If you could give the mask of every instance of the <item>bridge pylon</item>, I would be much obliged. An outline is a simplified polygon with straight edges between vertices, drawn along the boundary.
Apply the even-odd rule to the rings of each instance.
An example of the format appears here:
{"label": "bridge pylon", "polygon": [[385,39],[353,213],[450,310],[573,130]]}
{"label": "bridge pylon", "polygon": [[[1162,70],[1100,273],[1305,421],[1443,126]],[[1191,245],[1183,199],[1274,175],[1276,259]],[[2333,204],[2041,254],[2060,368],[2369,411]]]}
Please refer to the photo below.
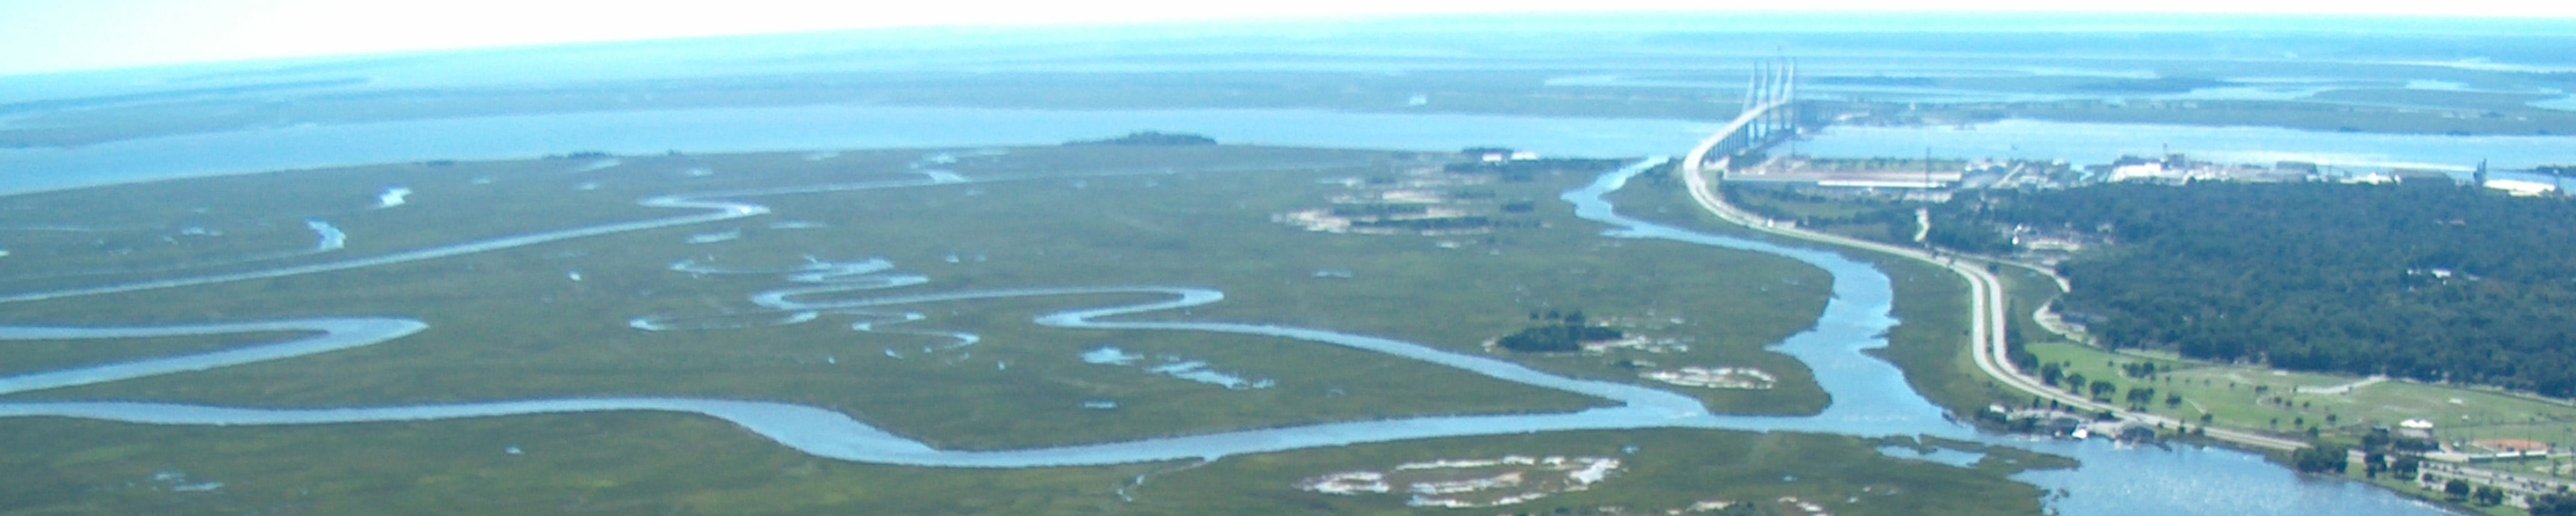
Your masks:
{"label": "bridge pylon", "polygon": [[1783,140],[1797,137],[1802,119],[1796,101],[1797,70],[1795,60],[1783,59],[1756,62],[1746,84],[1742,109],[1736,119],[1691,151],[1689,165],[1694,169],[1728,158],[1741,156]]}

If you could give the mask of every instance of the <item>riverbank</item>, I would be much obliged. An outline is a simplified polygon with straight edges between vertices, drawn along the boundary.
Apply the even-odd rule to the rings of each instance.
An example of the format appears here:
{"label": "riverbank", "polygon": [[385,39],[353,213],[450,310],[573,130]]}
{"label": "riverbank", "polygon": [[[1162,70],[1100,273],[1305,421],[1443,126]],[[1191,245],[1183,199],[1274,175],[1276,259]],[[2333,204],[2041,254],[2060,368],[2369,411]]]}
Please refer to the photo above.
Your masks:
{"label": "riverbank", "polygon": [[[2188,423],[2157,415],[2127,411],[2116,405],[2096,401],[2047,386],[2040,379],[2020,371],[2010,360],[2005,328],[2011,323],[2006,294],[1987,263],[1842,236],[1801,230],[1791,226],[1783,226],[1728,205],[1714,190],[1701,159],[1687,159],[1683,164],[1682,173],[1694,200],[1721,219],[1761,231],[1819,243],[1889,254],[1945,267],[1967,280],[1971,288],[1971,356],[1977,368],[1998,382],[2027,394],[2056,401],[2062,405],[2090,412],[2111,412],[2124,419],[2161,428],[2184,428]],[[2287,450],[2305,447],[2306,443],[2226,429],[2204,429],[2208,438],[2268,450]],[[1717,141],[1712,139],[1690,154],[1694,158],[1702,157]],[[1725,169],[1722,159],[1717,170]]]}

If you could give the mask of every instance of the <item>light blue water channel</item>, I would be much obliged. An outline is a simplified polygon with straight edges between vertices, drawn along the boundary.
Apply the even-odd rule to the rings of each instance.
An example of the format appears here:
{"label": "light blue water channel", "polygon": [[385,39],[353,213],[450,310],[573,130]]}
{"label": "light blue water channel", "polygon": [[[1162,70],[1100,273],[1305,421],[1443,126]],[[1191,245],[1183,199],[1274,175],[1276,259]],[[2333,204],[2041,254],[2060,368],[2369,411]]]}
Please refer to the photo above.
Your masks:
{"label": "light blue water channel", "polygon": [[[0,416],[60,416],[156,424],[248,425],[430,420],[543,413],[636,410],[694,413],[725,419],[783,445],[814,455],[855,461],[945,467],[1036,467],[1188,459],[1411,439],[1570,430],[1680,427],[1879,436],[1935,435],[2070,455],[2085,462],[2079,470],[2029,473],[2020,478],[2068,493],[2051,503],[2071,514],[2429,514],[2438,512],[2353,482],[2306,479],[2244,453],[2216,449],[2132,450],[2097,442],[2029,442],[1976,434],[1915,393],[1895,367],[1862,352],[1885,344],[1880,336],[1891,326],[1892,285],[1884,272],[1832,252],[1700,233],[1623,218],[1602,197],[1655,162],[1620,169],[1562,197],[1584,218],[1606,224],[1608,237],[1661,239],[1783,256],[1824,269],[1834,277],[1833,295],[1814,327],[1773,348],[1806,363],[1834,402],[1820,414],[1801,418],[1710,415],[1691,397],[1637,385],[1564,378],[1492,358],[1451,353],[1408,342],[1320,329],[1216,322],[1123,322],[1117,316],[1219,303],[1223,292],[1184,286],[1125,286],[977,291],[809,303],[792,299],[835,287],[808,287],[760,299],[772,307],[803,310],[849,310],[944,301],[1109,293],[1158,294],[1162,301],[1045,314],[1035,322],[1055,327],[1214,332],[1267,336],[1343,346],[1621,402],[1620,406],[1560,414],[1441,417],[1337,423],[1123,442],[990,452],[941,450],[819,408],[756,401],[660,398],[594,398],[304,410],[119,402],[0,403]],[[553,132],[587,124],[645,122],[651,114],[583,114],[297,128],[140,140],[69,150],[25,150],[0,153],[0,165],[16,170],[70,170],[83,177],[56,186],[303,166],[434,158],[506,157],[576,149],[631,151],[676,147],[695,151],[795,147],[993,144],[1058,141],[1145,128],[1206,132],[1224,140],[1323,146],[1431,149],[1500,143],[1556,153],[1597,155],[1650,154],[1686,148],[1707,125],[1687,122],[1503,117],[1366,115],[1295,111],[1057,112],[961,109],[848,107],[823,110],[821,136],[793,133],[789,115],[817,124],[813,110],[725,110],[662,113],[684,119],[650,124],[673,134],[618,130]],[[290,343],[0,379],[0,394],[121,380],[287,358],[388,341],[422,329],[420,322],[397,318],[344,318],[162,328],[0,328],[0,339],[122,338],[161,335],[310,330],[324,335]],[[660,219],[550,232],[282,269],[72,291],[8,294],[0,302],[155,289],[361,268],[643,229],[727,220],[767,213],[749,198],[844,190],[934,187],[973,181],[950,174],[922,180],[679,195],[647,199],[646,205],[693,211]],[[168,159],[140,169],[123,152]],[[531,138],[487,137],[486,131]]]}

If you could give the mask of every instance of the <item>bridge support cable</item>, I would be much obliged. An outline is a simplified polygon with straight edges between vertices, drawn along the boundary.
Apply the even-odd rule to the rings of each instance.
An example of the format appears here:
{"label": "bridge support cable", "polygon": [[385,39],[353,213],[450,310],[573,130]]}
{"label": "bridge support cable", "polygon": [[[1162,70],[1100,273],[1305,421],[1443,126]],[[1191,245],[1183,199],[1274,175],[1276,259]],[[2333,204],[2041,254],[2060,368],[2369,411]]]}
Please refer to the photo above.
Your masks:
{"label": "bridge support cable", "polygon": [[1698,165],[1708,165],[1705,160],[1741,156],[1782,140],[1798,137],[1800,119],[1795,100],[1797,76],[1795,61],[1784,59],[1777,62],[1765,61],[1755,63],[1745,87],[1743,108],[1736,119],[1695,149],[1690,158]]}

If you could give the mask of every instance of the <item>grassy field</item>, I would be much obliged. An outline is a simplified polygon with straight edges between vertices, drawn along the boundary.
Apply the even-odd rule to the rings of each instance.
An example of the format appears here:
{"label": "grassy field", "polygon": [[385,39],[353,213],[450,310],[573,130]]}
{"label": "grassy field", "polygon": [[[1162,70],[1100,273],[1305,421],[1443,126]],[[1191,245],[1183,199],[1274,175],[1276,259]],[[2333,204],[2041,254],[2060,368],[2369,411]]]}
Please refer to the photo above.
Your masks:
{"label": "grassy field", "polygon": [[[2068,341],[2035,325],[2027,311],[2059,294],[2053,281],[2024,269],[2006,269],[2016,309],[2016,329],[2032,343],[2028,349],[2046,363],[2066,363],[2068,371],[2094,379],[2108,379],[2124,392],[2140,386],[2157,390],[2156,400],[2147,407],[2152,412],[2191,421],[2207,413],[2217,425],[2304,437],[2311,426],[2328,439],[2354,441],[2374,425],[2390,426],[2407,419],[2425,419],[2437,425],[2436,435],[2446,442],[2501,438],[2525,439],[2551,443],[2576,443],[2576,406],[2492,390],[2392,380],[2363,384],[2363,377],[2283,371],[2255,365],[2219,364],[2185,359],[2166,353],[2130,351],[2112,352]],[[2146,379],[2124,376],[2118,364],[2152,363],[2165,372]],[[2169,406],[2164,399],[2169,394],[2179,394],[2185,403]],[[2348,390],[2330,389],[2356,385]]]}
{"label": "grassy field", "polygon": [[[2439,425],[2437,434],[2448,443],[2503,438],[2532,440],[2547,443],[2576,443],[2576,407],[2564,402],[2480,388],[2392,380],[2367,384],[2344,391],[2315,391],[2365,381],[2362,377],[2282,371],[2256,365],[2217,364],[2184,359],[2173,354],[2133,350],[2112,352],[2067,340],[2036,323],[2032,312],[2063,293],[2045,274],[2018,267],[1998,268],[2012,302],[2012,327],[2043,362],[2065,364],[2066,370],[2093,380],[2109,380],[2120,388],[2113,400],[2125,400],[2123,393],[2140,386],[2157,390],[2156,398],[2146,406],[2151,412],[2193,422],[2206,413],[2216,425],[2302,437],[2311,426],[2327,439],[2353,441],[2375,425],[2392,426],[2405,419],[2426,419]],[[1947,272],[1905,260],[1870,257],[1898,283],[1898,315],[1905,323],[1891,333],[1891,348],[1882,353],[1905,369],[1921,393],[1954,411],[1981,409],[1986,402],[2027,405],[2029,397],[1995,387],[1975,369],[1962,344],[1948,342],[1949,334],[1963,331],[1960,301],[1965,286]],[[2152,363],[2169,372],[2143,379],[2123,376],[2121,364]],[[1677,203],[1661,209],[1670,221],[1681,218],[1668,215],[1687,206]],[[2185,403],[2166,405],[2167,394],[2179,394]],[[1623,205],[1649,206],[1649,200],[1624,201]],[[1952,370],[1938,371],[1945,360]]]}
{"label": "grassy field", "polygon": [[[901,428],[993,424],[1012,432],[922,432],[938,443],[975,447],[1107,440],[1135,434],[1078,422],[1082,399],[1166,393],[1176,419],[1210,406],[1244,406],[1209,430],[1397,415],[1563,410],[1598,402],[1324,346],[1216,335],[1056,330],[1019,323],[1042,311],[1133,301],[1134,297],[1047,298],[917,307],[938,316],[905,329],[963,329],[985,335],[970,364],[883,360],[879,351],[926,345],[924,337],[854,334],[829,323],[741,331],[643,333],[624,327],[628,317],[746,312],[750,293],[789,285],[777,276],[690,276],[665,270],[676,259],[792,265],[808,255],[841,259],[881,256],[934,280],[919,290],[1168,284],[1221,287],[1228,302],[1166,317],[1311,326],[1395,337],[1464,351],[1523,326],[1530,310],[1583,309],[1597,317],[1683,318],[1666,336],[1692,342],[1693,352],[1658,362],[1755,366],[1782,376],[1781,387],[1767,391],[1707,391],[1713,407],[1748,413],[1812,413],[1823,399],[1795,361],[1757,349],[1800,328],[1822,302],[1813,288],[1824,276],[1785,260],[1739,254],[1724,272],[1685,267],[1720,252],[1669,243],[1605,241],[1569,215],[1545,214],[1546,230],[1502,233],[1468,247],[1443,249],[1434,238],[1315,234],[1269,222],[1269,214],[1325,204],[1336,188],[1316,180],[1387,172],[1394,156],[1278,149],[1155,152],[1160,166],[1223,168],[1226,159],[1269,163],[1284,171],[1042,179],[950,187],[765,198],[780,219],[821,223],[822,229],[772,230],[761,219],[632,233],[446,259],[307,276],[19,305],[14,320],[52,324],[201,321],[284,316],[400,314],[430,321],[431,331],[394,343],[307,359],[21,395],[45,400],[137,397],[197,402],[319,406],[619,394],[758,398],[843,408]],[[889,178],[919,151],[811,161],[810,169],[869,171],[825,177],[791,169],[751,178],[721,178],[785,164],[664,157],[552,180],[561,183],[666,178],[692,190]],[[1216,393],[1071,360],[1100,344],[1204,360],[1241,373],[1287,380],[1279,389]],[[1142,158],[1115,150],[1036,150],[953,166],[976,178],[1135,169]],[[352,242],[428,240],[431,228],[482,225],[480,199],[415,194],[414,204],[375,213],[418,212],[382,225],[416,229],[376,236],[352,223]],[[1633,381],[1614,356],[1516,357],[1571,375]],[[1569,173],[1538,183],[1497,186],[1513,197],[1542,197],[1583,177]],[[476,233],[558,226],[559,217],[513,216]],[[748,236],[715,245],[686,245],[687,235],[735,228]],[[632,199],[643,191],[566,198],[555,210],[580,211],[594,198]],[[1021,408],[949,402],[988,397],[1014,400]],[[925,381],[953,387],[936,391],[893,388]],[[1314,278],[1323,269],[1350,271],[1349,280]],[[1309,369],[1336,369],[1333,375],[1289,379]],[[1399,378],[1459,387],[1424,390]],[[1168,431],[1198,430],[1190,425],[1139,424]],[[703,178],[681,173],[697,167],[720,171]],[[170,307],[141,313],[107,306]],[[1313,366],[1383,362],[1367,368]],[[1248,413],[1302,414],[1274,420]],[[982,259],[947,264],[949,254]],[[1138,402],[1128,417],[1154,411]]]}
{"label": "grassy field", "polygon": [[[2040,492],[2002,477],[2022,468],[2057,464],[1999,449],[1971,470],[1886,456],[1862,440],[1828,436],[1690,431],[1582,432],[1410,442],[1235,457],[1204,465],[1169,463],[1106,467],[980,470],[887,467],[816,459],[752,438],[719,421],[648,414],[600,414],[298,428],[161,427],[51,420],[0,424],[0,465],[14,480],[0,487],[0,511],[12,514],[551,514],[563,512],[621,514],[1380,514],[1605,513],[1608,506],[1636,515],[1718,499],[1763,505],[1774,514],[1799,514],[1776,501],[1786,495],[1819,502],[1836,514],[2037,514]],[[1590,489],[1500,508],[1452,510],[1407,507],[1403,495],[1337,496],[1297,490],[1298,480],[1324,474],[1436,459],[1488,459],[1512,454],[1614,457],[1624,464]],[[213,491],[175,491],[174,487],[221,482]]]}
{"label": "grassy field", "polygon": [[[1140,318],[1289,324],[1400,338],[1462,352],[1527,325],[1530,311],[1579,308],[1594,318],[1665,321],[1629,330],[1690,343],[1688,352],[1497,356],[1573,376],[1640,382],[1620,361],[1762,368],[1781,380],[1770,390],[1685,389],[1722,413],[1799,414],[1821,409],[1825,398],[1796,361],[1759,348],[1807,326],[1823,301],[1825,275],[1785,259],[1669,243],[1606,239],[1552,200],[1527,217],[1537,225],[1484,235],[1382,236],[1312,233],[1269,220],[1276,213],[1327,205],[1349,179],[1390,175],[1437,158],[1393,153],[1242,147],[1160,148],[1072,147],[950,153],[949,169],[994,183],[760,197],[776,214],[338,272],[11,305],[3,323],[53,325],[177,324],[320,316],[403,316],[430,322],[431,330],[386,344],[289,360],[8,396],[12,400],[141,400],[271,407],[322,407],[593,396],[682,396],[779,401],[831,408],[943,448],[998,449],[1409,415],[1563,411],[1604,402],[1336,347],[1234,335],[1049,329],[1026,323],[1033,314],[1143,300],[1121,294],[907,305],[928,318],[887,329],[972,331],[984,339],[968,349],[921,353],[936,337],[849,331],[846,316],[802,325],[734,330],[643,332],[626,327],[627,318],[754,312],[747,295],[792,285],[777,275],[689,275],[668,270],[677,259],[744,268],[883,256],[928,285],[839,296],[1035,287],[1190,285],[1226,290],[1224,303]],[[1888,458],[1852,439],[1717,432],[1592,433],[1401,443],[1267,455],[1155,475],[1132,504],[1115,495],[1135,475],[1183,465],[981,471],[880,467],[812,459],[704,417],[652,414],[600,414],[282,428],[155,427],[62,420],[0,420],[0,470],[15,480],[0,513],[478,512],[841,513],[1204,513],[1211,509],[1409,511],[1400,500],[1316,499],[1278,479],[1411,455],[1610,447],[1614,441],[1662,451],[1609,487],[1565,496],[1568,501],[1648,507],[1693,497],[1861,496],[1853,487],[1903,486],[1915,501],[1835,509],[1860,515],[1902,507],[1960,508],[1961,513],[2035,512],[2035,495],[1999,475]],[[117,271],[11,282],[20,291],[334,260],[496,236],[687,213],[635,207],[632,200],[665,193],[913,178],[906,170],[936,150],[802,154],[625,157],[613,167],[587,160],[397,165],[200,179],[0,198],[0,208],[50,217],[25,223],[114,225],[141,243],[184,227],[259,228],[324,218],[349,232],[349,248],[329,254],[171,270],[133,271],[142,260],[72,243],[9,246],[62,272]],[[255,344],[283,334],[128,340],[8,342],[5,370],[19,372]],[[1278,385],[1238,391],[1077,359],[1102,345],[1209,362],[1210,368]],[[162,242],[154,260],[221,262],[301,240],[278,235],[255,244]],[[1499,199],[1545,199],[1591,176],[1572,172],[1485,186]],[[375,193],[394,183],[416,190],[406,206],[372,210]],[[693,245],[690,236],[740,230],[737,240]],[[1114,412],[1081,408],[1089,400],[1117,400]]]}

